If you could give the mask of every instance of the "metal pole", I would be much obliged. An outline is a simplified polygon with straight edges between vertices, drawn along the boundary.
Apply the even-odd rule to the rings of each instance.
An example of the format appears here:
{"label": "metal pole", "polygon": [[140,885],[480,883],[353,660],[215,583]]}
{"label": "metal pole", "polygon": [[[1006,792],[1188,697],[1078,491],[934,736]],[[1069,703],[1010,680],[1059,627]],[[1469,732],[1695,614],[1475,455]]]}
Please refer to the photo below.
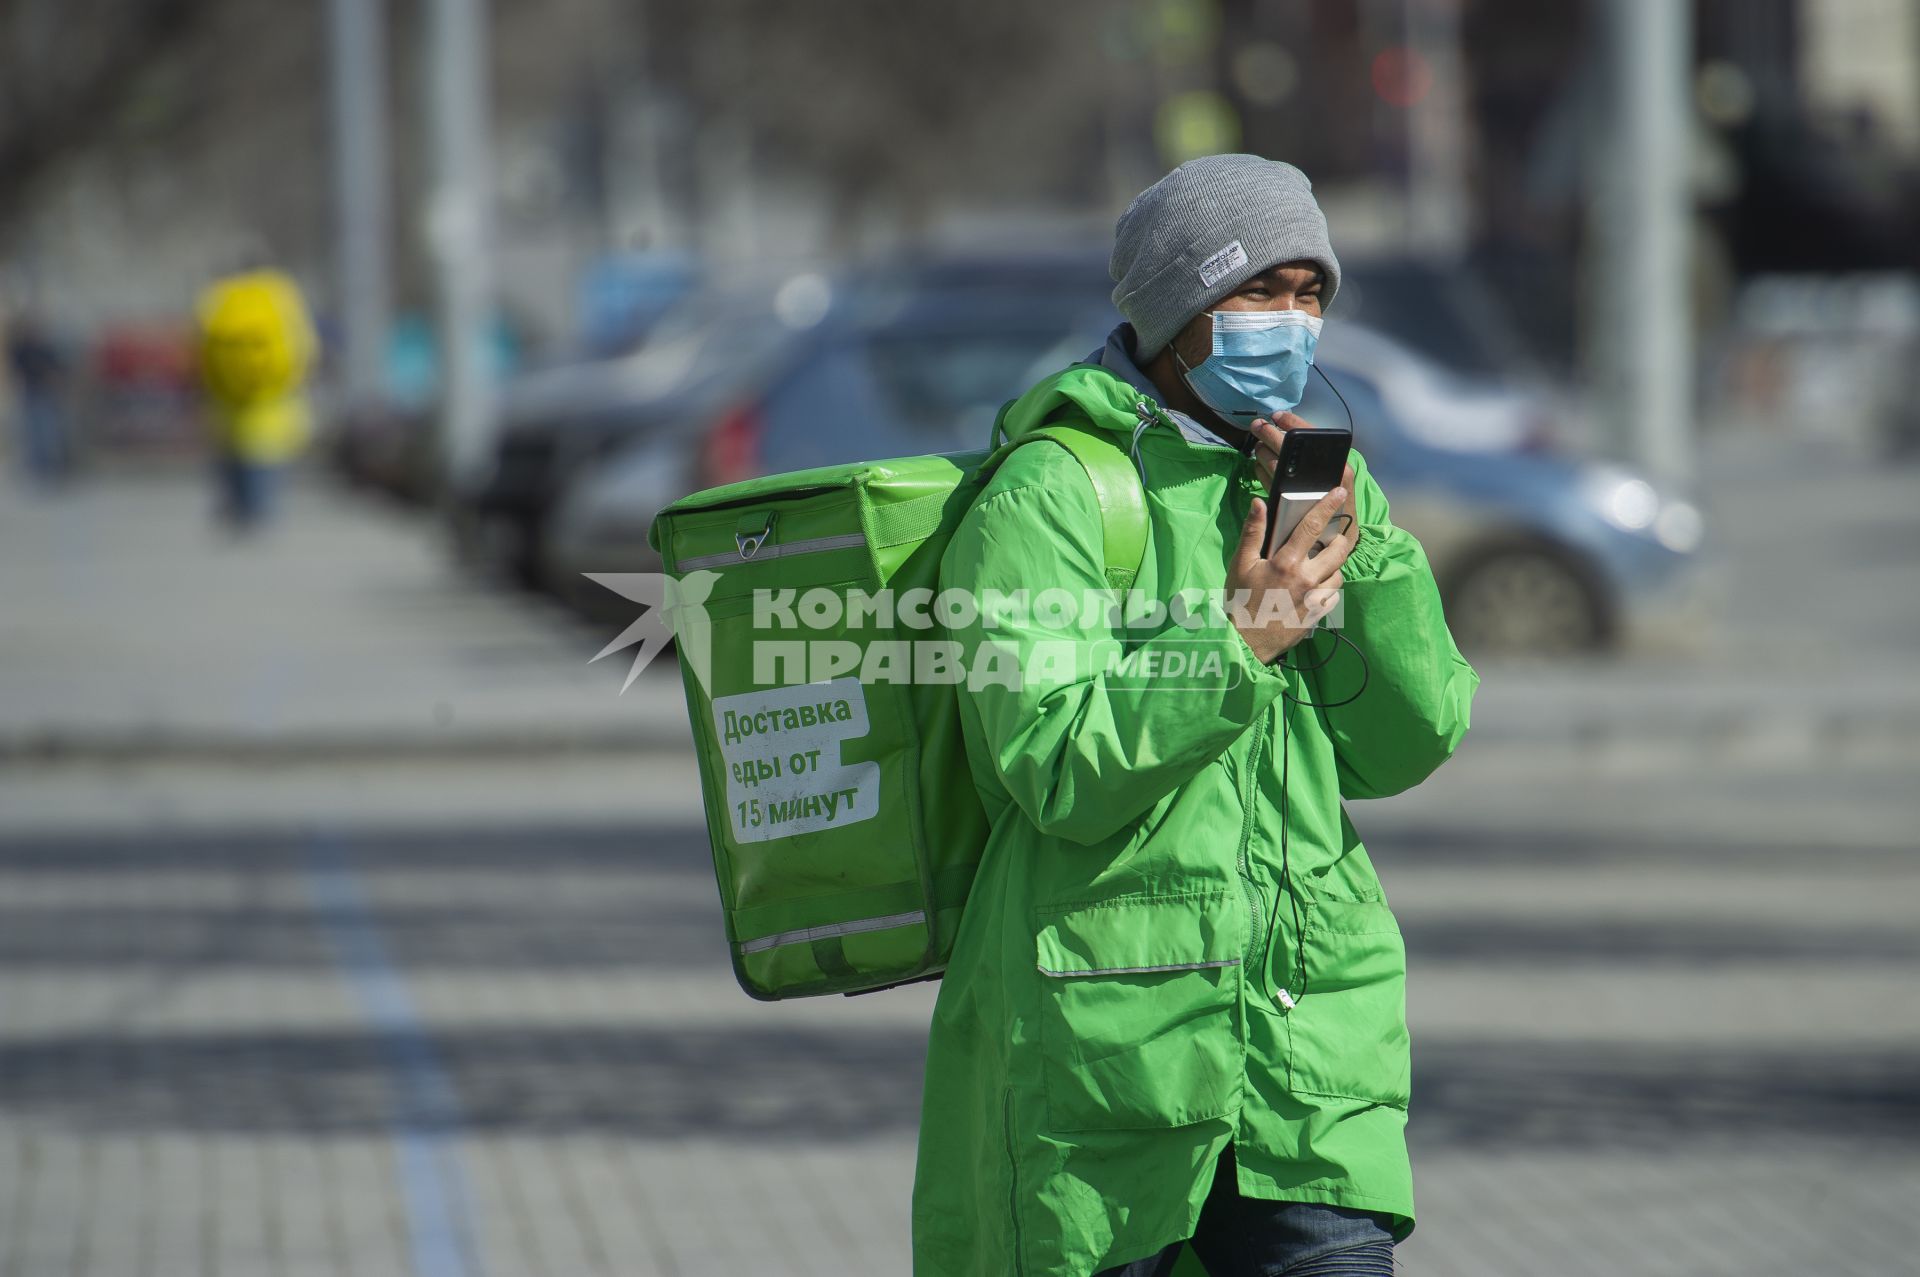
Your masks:
{"label": "metal pole", "polygon": [[1618,391],[1614,399],[1636,459],[1655,476],[1682,487],[1692,479],[1693,339],[1689,240],[1691,228],[1688,152],[1693,132],[1689,98],[1692,6],[1669,0],[1611,0],[1611,90],[1606,106],[1616,124],[1604,185],[1612,191],[1615,211],[1598,277],[1589,282],[1600,291],[1616,367],[1606,379]]}
{"label": "metal pole", "polygon": [[1402,16],[1407,47],[1426,58],[1434,82],[1428,97],[1403,111],[1408,144],[1408,237],[1410,246],[1418,253],[1447,260],[1459,260],[1468,240],[1469,203],[1465,173],[1469,135],[1466,100],[1466,65],[1461,46],[1459,0],[1405,0]]}
{"label": "metal pole", "polygon": [[430,134],[433,182],[427,213],[427,231],[437,284],[437,320],[442,372],[439,453],[443,480],[451,487],[469,483],[486,459],[492,432],[492,391],[487,363],[493,292],[489,205],[490,177],[485,59],[487,46],[485,0],[429,0],[427,32]]}
{"label": "metal pole", "polygon": [[666,193],[666,147],[661,120],[665,100],[652,89],[661,57],[652,42],[654,37],[647,0],[630,0],[625,7],[627,38],[620,63],[630,68],[630,86],[615,94],[616,157],[608,177],[615,214],[613,247],[626,251],[642,245],[653,248],[679,248],[686,234]]}
{"label": "metal pole", "polygon": [[376,400],[382,394],[389,319],[388,196],[384,51],[385,19],[383,0],[331,0],[329,7],[333,142],[335,172],[337,307],[343,338],[344,391],[350,408]]}

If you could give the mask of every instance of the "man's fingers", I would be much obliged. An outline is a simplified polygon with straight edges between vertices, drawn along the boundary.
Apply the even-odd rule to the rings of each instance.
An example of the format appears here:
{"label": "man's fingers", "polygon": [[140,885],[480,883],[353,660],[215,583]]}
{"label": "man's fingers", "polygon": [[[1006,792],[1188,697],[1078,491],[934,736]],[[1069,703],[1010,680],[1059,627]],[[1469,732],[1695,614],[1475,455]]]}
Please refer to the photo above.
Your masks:
{"label": "man's fingers", "polygon": [[1304,618],[1312,622],[1317,622],[1333,611],[1340,599],[1341,591],[1341,582],[1337,576],[1327,583],[1310,589],[1305,593]]}
{"label": "man's fingers", "polygon": [[1314,586],[1339,583],[1341,570],[1354,548],[1355,538],[1341,535],[1330,541],[1324,549],[1300,565],[1299,572]]}
{"label": "man's fingers", "polygon": [[1255,439],[1254,451],[1255,469],[1261,483],[1271,486],[1276,468],[1280,446],[1284,436],[1272,423],[1263,419],[1256,419],[1252,424],[1251,429]]}
{"label": "man's fingers", "polygon": [[1244,571],[1263,558],[1263,544],[1267,523],[1266,502],[1257,497],[1252,500],[1233,558],[1235,566]]}
{"label": "man's fingers", "polygon": [[[1326,579],[1339,572],[1357,545],[1359,528],[1357,522],[1348,517],[1338,534],[1328,539],[1325,547],[1308,561],[1316,576],[1321,568],[1328,569]],[[1349,514],[1344,510],[1337,513],[1336,517]]]}
{"label": "man's fingers", "polygon": [[[1276,427],[1282,432],[1296,428],[1309,428],[1310,424],[1294,412],[1289,411],[1277,415],[1273,420]],[[1352,480],[1350,471],[1347,479]]]}
{"label": "man's fingers", "polygon": [[1343,487],[1333,489],[1317,502],[1303,517],[1286,544],[1300,559],[1306,559],[1309,552],[1327,526],[1333,515],[1339,513],[1349,491]]}

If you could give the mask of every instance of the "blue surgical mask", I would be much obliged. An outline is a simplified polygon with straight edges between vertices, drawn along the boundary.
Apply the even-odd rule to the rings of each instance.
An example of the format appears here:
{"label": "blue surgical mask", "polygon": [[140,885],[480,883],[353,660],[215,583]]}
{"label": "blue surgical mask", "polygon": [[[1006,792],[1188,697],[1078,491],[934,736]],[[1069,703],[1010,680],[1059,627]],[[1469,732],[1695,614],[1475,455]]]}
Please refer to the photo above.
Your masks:
{"label": "blue surgical mask", "polygon": [[1202,402],[1226,421],[1243,429],[1250,429],[1253,419],[1291,411],[1303,398],[1323,320],[1298,309],[1270,311],[1217,311],[1212,313],[1212,354],[1192,368],[1175,352],[1189,387]]}

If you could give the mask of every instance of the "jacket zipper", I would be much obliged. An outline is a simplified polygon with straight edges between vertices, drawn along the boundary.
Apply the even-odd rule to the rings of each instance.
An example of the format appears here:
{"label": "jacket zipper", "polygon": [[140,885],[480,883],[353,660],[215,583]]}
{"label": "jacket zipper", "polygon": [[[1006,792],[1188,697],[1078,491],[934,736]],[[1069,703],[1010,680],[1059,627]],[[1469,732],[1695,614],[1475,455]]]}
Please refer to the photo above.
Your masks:
{"label": "jacket zipper", "polygon": [[1263,942],[1264,930],[1261,924],[1262,911],[1257,888],[1251,877],[1248,856],[1254,819],[1254,802],[1257,795],[1258,767],[1264,741],[1263,733],[1255,735],[1247,757],[1245,782],[1243,789],[1243,821],[1237,857],[1237,870],[1249,902],[1251,926],[1248,941],[1250,964],[1243,964],[1243,969],[1250,969],[1258,973],[1263,957],[1252,951]]}
{"label": "jacket zipper", "polygon": [[1023,1277],[1025,1272],[1024,1253],[1020,1224],[1020,1207],[1018,1189],[1018,1168],[1013,1129],[1013,1091],[1009,1088],[1005,1093],[1003,1111],[1009,1169],[1009,1197],[1010,1219],[1014,1252],[1014,1277]]}
{"label": "jacket zipper", "polygon": [[[1265,739],[1263,715],[1263,730],[1255,736],[1248,754],[1243,791],[1243,819],[1237,858],[1237,870],[1248,897],[1252,929],[1249,935],[1247,956],[1254,961],[1242,965],[1244,970],[1258,972],[1265,958],[1253,950],[1264,945],[1264,929],[1261,924],[1262,910],[1257,887],[1251,876],[1248,857],[1254,820],[1254,803],[1257,796],[1258,767]],[[1251,459],[1243,454],[1234,466],[1232,481],[1237,488],[1243,467],[1250,467]]]}

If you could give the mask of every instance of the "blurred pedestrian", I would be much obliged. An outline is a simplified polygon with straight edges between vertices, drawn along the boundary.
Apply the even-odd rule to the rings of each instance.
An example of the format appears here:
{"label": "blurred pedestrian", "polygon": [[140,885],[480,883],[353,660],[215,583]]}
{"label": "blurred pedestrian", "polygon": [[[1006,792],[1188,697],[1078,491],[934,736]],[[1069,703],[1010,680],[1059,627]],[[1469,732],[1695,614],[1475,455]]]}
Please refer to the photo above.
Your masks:
{"label": "blurred pedestrian", "polygon": [[7,360],[14,391],[16,425],[23,467],[31,480],[43,486],[55,485],[67,476],[71,460],[64,401],[67,362],[64,351],[43,316],[31,307],[23,308],[7,327]]}
{"label": "blurred pedestrian", "polygon": [[[1016,447],[960,522],[941,563],[941,585],[980,602],[951,632],[974,671],[989,650],[1025,677],[968,681],[959,703],[970,769],[993,826],[932,1015],[913,1214],[916,1277],[1169,1277],[1188,1245],[1211,1277],[1288,1273],[1391,1277],[1394,1246],[1415,1224],[1405,1129],[1410,1083],[1402,936],[1342,801],[1393,795],[1422,782],[1461,740],[1477,678],[1453,644],[1423,548],[1393,522],[1360,452],[1284,543],[1266,546],[1266,495],[1312,363],[1323,312],[1341,284],[1324,217],[1299,169],[1252,155],[1215,155],[1184,164],[1138,197],[1118,222],[1111,265],[1121,323],[1101,350],[1043,380],[1002,412],[999,425],[1014,442],[1054,423],[1126,452],[1141,481],[1150,528],[1126,612],[1162,619],[1124,632],[1109,619],[1113,582],[1105,509],[1122,501],[1064,447]],[[1064,595],[1065,612],[1003,604]],[[1316,622],[1343,598],[1342,626],[1329,634]],[[1241,599],[1238,610],[1195,603],[1208,596]]]}
{"label": "blurred pedestrian", "polygon": [[272,518],[284,468],[306,445],[311,431],[306,382],[318,345],[309,311],[297,283],[285,273],[259,265],[218,280],[200,296],[197,311],[200,373],[212,421],[219,512],[232,528],[243,531],[259,527]]}

